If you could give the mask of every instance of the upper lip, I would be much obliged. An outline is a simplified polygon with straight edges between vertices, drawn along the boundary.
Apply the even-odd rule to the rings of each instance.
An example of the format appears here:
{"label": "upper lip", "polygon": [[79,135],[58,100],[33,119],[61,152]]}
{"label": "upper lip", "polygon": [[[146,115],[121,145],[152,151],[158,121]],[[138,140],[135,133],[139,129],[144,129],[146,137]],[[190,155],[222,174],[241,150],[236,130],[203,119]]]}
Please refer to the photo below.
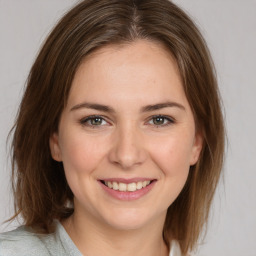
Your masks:
{"label": "upper lip", "polygon": [[157,180],[152,178],[151,178],[135,177],[137,178],[132,178],[128,179],[124,178],[112,178],[100,179],[100,181],[112,182],[125,183],[123,184],[135,183],[139,182],[148,181]]}

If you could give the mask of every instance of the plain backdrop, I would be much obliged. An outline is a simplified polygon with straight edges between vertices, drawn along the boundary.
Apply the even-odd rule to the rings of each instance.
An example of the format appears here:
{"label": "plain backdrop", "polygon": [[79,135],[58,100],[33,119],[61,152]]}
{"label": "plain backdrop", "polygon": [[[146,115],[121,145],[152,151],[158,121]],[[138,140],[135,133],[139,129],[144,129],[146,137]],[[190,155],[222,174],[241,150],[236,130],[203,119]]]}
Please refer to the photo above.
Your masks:
{"label": "plain backdrop", "polygon": [[[206,238],[199,247],[197,256],[256,256],[256,170],[255,166],[256,150],[256,56],[256,0],[176,0],[175,2],[186,10],[193,18],[200,28],[207,41],[216,65],[219,83],[223,99],[228,139],[226,159],[224,171],[224,177],[219,186],[215,197]],[[9,218],[12,211],[12,205],[10,179],[10,162],[8,158],[8,146],[6,149],[6,139],[15,117],[29,70],[41,44],[55,23],[76,1],[72,0],[0,0],[0,151],[0,223]],[[18,224],[15,222],[9,225],[1,224],[0,231],[6,231],[14,228]]]}

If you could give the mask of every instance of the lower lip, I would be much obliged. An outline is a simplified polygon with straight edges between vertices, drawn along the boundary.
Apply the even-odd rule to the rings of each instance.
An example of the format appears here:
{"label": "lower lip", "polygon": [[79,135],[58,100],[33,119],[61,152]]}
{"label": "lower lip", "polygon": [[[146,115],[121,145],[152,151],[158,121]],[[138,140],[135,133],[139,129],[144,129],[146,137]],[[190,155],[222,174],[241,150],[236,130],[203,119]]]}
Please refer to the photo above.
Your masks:
{"label": "lower lip", "polygon": [[152,189],[156,182],[156,181],[151,182],[150,184],[143,188],[142,189],[131,192],[127,191],[124,192],[124,191],[115,190],[111,189],[105,185],[100,181],[99,182],[104,191],[106,191],[108,194],[116,199],[127,201],[136,200],[142,197],[148,193]]}

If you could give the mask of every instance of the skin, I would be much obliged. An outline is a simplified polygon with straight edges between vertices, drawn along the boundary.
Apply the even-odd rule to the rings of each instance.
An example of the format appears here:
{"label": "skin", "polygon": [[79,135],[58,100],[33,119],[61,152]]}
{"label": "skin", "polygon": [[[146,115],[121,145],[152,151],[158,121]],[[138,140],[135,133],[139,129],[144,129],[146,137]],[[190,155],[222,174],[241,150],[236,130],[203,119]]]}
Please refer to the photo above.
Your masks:
{"label": "skin", "polygon": [[[168,251],[162,239],[162,232],[167,210],[180,193],[187,179],[190,166],[197,162],[202,146],[202,136],[196,131],[194,118],[190,107],[185,95],[177,66],[172,56],[162,45],[144,40],[139,40],[129,44],[105,46],[87,57],[78,69],[73,81],[68,101],[60,120],[58,132],[52,135],[50,139],[50,146],[53,158],[57,161],[62,161],[68,183],[74,194],[74,214],[62,224],[78,248],[85,255],[168,255]],[[136,178],[141,177],[156,181],[150,191],[139,199],[127,201],[114,198],[104,191],[98,181],[110,178]],[[108,106],[112,111],[94,109],[86,103],[98,104]],[[160,105],[145,109],[145,106],[155,106],[166,102],[173,103],[166,106]],[[85,119],[92,115],[98,115],[98,119]],[[156,115],[161,115],[160,119],[155,119]]]}

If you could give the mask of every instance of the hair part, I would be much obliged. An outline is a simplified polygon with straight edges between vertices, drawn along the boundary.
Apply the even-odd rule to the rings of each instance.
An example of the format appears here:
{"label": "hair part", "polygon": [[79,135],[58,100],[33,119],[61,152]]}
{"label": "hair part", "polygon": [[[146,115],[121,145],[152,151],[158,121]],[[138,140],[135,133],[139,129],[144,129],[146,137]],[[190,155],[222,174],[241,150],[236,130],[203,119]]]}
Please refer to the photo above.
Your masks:
{"label": "hair part", "polygon": [[52,232],[52,224],[54,219],[65,219],[73,213],[73,194],[68,185],[66,180],[62,163],[57,162],[52,159],[49,146],[49,139],[52,134],[57,131],[61,114],[66,105],[69,93],[75,73],[80,64],[89,54],[106,45],[115,44],[128,44],[138,40],[148,40],[162,44],[175,57],[183,83],[185,93],[195,118],[197,129],[202,133],[204,140],[203,146],[198,163],[191,167],[188,179],[182,191],[173,204],[169,207],[163,233],[164,239],[168,245],[171,239],[178,239],[184,254],[194,249],[209,215],[209,210],[222,169],[224,149],[224,128],[220,100],[214,67],[208,48],[201,34],[193,22],[179,7],[167,0],[84,0],[72,9],[60,20],[47,39],[38,55],[28,77],[27,85],[13,130],[12,155],[12,167],[13,187],[15,203],[15,214],[12,219],[20,214],[23,218],[26,225],[45,233]]}

